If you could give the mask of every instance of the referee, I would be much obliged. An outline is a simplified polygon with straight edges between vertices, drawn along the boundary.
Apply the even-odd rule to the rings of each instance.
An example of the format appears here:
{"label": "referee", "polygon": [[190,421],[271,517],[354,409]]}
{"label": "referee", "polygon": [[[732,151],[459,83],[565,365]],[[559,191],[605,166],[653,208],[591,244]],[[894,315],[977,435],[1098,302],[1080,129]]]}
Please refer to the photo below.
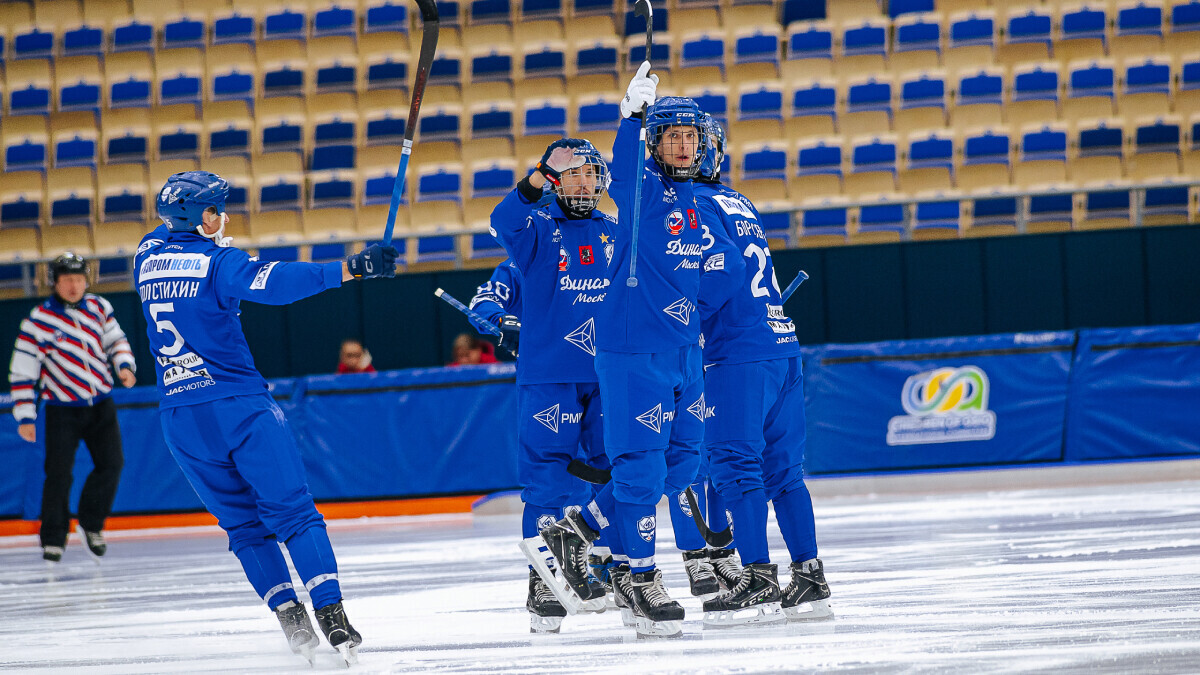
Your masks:
{"label": "referee", "polygon": [[55,563],[61,560],[68,539],[70,518],[69,497],[76,451],[82,439],[90,453],[95,467],[85,481],[78,507],[79,530],[88,551],[97,558],[108,550],[102,532],[113,503],[123,463],[122,446],[115,405],[111,398],[115,375],[126,388],[136,384],[134,359],[129,343],[113,315],[111,303],[99,296],[87,292],[88,261],[70,251],[56,258],[48,269],[54,295],[38,306],[22,321],[10,366],[10,380],[19,435],[30,444],[37,441],[38,396],[45,402],[45,480],[42,499],[40,536],[44,560]]}

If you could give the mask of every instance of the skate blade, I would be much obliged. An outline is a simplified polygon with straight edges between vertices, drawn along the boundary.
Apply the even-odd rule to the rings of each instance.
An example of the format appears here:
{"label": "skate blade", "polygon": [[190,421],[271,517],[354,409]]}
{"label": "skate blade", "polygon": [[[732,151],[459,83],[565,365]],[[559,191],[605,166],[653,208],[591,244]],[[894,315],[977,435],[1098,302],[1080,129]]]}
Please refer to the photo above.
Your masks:
{"label": "skate blade", "polygon": [[615,596],[611,594],[607,594],[605,597],[605,606],[606,610],[610,610],[619,609],[615,599]]}
{"label": "skate blade", "polygon": [[621,614],[622,622],[625,627],[634,627],[636,624],[632,610],[628,608],[621,608]]}
{"label": "skate blade", "polygon": [[787,622],[787,617],[784,613],[779,602],[775,602],[734,610],[709,611],[704,614],[703,625],[705,629],[720,629],[735,628],[744,626],[779,625]]}
{"label": "skate blade", "polygon": [[82,541],[82,547],[94,564],[100,565],[102,561],[102,558],[94,553],[88,545],[86,535],[82,527],[77,524],[76,526],[76,530]]}
{"label": "skate blade", "polygon": [[571,616],[580,613],[584,602],[574,591],[567,582],[552,571],[549,564],[553,557],[540,536],[523,539],[519,544],[520,549],[557,599]]}
{"label": "skate blade", "polygon": [[608,608],[605,596],[591,600],[583,601],[580,612],[584,613],[604,613]]}
{"label": "skate blade", "polygon": [[[807,621],[830,620],[835,619],[834,614],[828,599],[824,599],[801,604],[794,607],[784,608],[784,612],[788,621],[797,622]],[[804,607],[808,607],[807,611]]]}
{"label": "skate blade", "polygon": [[358,663],[357,648],[350,645],[348,641],[336,647],[336,649],[342,658],[344,662],[345,667],[349,667]]}
{"label": "skate blade", "polygon": [[639,617],[635,616],[635,628],[638,639],[663,639],[680,638],[683,634],[681,626],[683,621],[669,621],[655,622],[643,617]]}
{"label": "skate blade", "polygon": [[530,633],[537,634],[556,634],[560,632],[561,626],[563,621],[563,617],[544,617],[530,613]]}
{"label": "skate blade", "polygon": [[310,667],[315,667],[316,653],[315,646],[306,646],[297,648],[296,653],[303,657],[308,663]]}

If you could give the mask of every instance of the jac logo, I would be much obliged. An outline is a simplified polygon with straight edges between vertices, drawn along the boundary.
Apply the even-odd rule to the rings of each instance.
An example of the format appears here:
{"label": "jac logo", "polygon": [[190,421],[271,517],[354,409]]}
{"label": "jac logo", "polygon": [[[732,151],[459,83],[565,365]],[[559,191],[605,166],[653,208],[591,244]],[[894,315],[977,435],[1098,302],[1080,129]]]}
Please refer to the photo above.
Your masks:
{"label": "jac logo", "polygon": [[667,231],[674,236],[679,236],[684,228],[684,217],[682,211],[676,210],[668,214],[665,223]]}

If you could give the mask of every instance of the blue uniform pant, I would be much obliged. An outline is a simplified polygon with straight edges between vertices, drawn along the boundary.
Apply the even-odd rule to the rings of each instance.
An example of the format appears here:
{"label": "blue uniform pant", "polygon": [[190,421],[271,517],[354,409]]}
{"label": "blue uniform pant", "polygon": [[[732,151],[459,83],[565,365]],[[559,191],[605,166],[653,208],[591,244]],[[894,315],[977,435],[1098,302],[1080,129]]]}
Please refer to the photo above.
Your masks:
{"label": "blue uniform pant", "polygon": [[774,501],[780,526],[793,558],[804,560],[817,556],[811,502],[804,482],[803,467],[806,435],[802,367],[799,357],[739,364],[713,364],[705,372],[706,393],[712,412],[706,430],[705,445],[710,455],[710,477],[733,516],[738,548],[743,563],[766,562],[766,500]]}
{"label": "blue uniform pant", "polygon": [[[606,452],[612,465],[612,504],[596,503],[604,519],[614,522],[620,530],[620,539],[634,572],[652,569],[656,529],[655,508],[664,493],[680,492],[694,481],[699,467],[706,412],[700,348],[694,344],[654,353],[626,353],[597,350],[595,365],[605,406],[604,427]],[[591,512],[589,522],[594,526],[600,519]]]}
{"label": "blue uniform pant", "polygon": [[162,409],[160,417],[167,446],[198,496],[228,535],[230,550],[236,554],[257,592],[273,608],[295,597],[285,561],[277,543],[285,543],[317,609],[341,599],[335,561],[321,514],[317,511],[307,485],[304,466],[284,414],[269,395],[265,394],[240,396],[193,405]]}

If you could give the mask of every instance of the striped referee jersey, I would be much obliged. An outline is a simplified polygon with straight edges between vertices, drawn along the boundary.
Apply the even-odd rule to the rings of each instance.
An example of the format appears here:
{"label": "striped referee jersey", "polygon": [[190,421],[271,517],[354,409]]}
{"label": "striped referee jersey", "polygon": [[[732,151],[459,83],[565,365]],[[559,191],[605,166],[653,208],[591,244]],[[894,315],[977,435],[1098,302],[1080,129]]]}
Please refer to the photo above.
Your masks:
{"label": "striped referee jersey", "polygon": [[114,385],[113,368],[135,369],[134,358],[127,338],[113,315],[112,305],[102,297],[88,293],[75,307],[67,306],[56,296],[52,296],[32,310],[29,316],[22,321],[10,365],[10,382],[14,401],[13,414],[19,423],[34,422],[37,416],[36,395],[54,405],[81,406],[92,405],[108,397]]}

